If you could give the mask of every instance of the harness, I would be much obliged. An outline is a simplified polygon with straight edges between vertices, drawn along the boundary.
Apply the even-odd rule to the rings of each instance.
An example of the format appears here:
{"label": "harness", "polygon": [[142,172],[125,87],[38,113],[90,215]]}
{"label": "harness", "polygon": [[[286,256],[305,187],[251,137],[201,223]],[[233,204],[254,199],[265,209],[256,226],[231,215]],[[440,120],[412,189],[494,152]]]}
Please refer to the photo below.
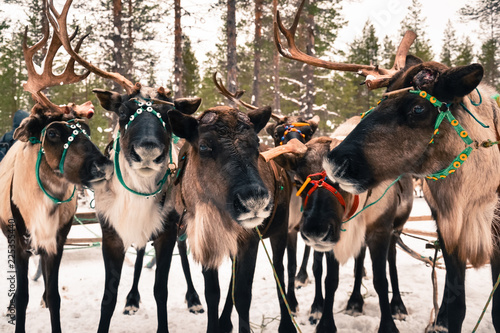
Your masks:
{"label": "harness", "polygon": [[[310,174],[295,195],[299,197],[309,183],[313,185],[308,191],[305,198],[303,206],[306,207],[309,198],[312,193],[320,188],[324,188],[333,194],[344,208],[345,212],[344,214],[343,221],[347,221],[353,216],[357,209],[359,204],[359,195],[354,195],[354,200],[352,205],[349,211],[347,211],[346,203],[344,199],[337,189],[331,185],[327,181],[326,183],[327,178],[326,171],[323,170],[321,173]],[[320,179],[316,180],[311,179],[314,177],[320,177]]]}
{"label": "harness", "polygon": [[[70,197],[65,200],[61,200],[49,194],[43,185],[40,178],[40,167],[42,158],[45,153],[43,146],[43,142],[45,141],[45,136],[47,127],[51,125],[51,123],[42,129],[40,137],[42,139],[40,140],[34,137],[30,137],[29,140],[32,144],[40,143],[41,145],[38,154],[35,169],[36,173],[35,173],[37,182],[40,188],[44,194],[48,197],[56,204],[60,204],[70,202],[73,198],[76,191],[76,184]],[[82,129],[80,124],[73,119],[67,121],[65,125],[73,130],[67,141],[63,147],[63,151],[59,165],[59,170],[61,174],[64,174],[64,164],[68,149],[70,145],[74,140],[77,135],[82,134],[86,136],[90,141],[90,138],[84,129]]]}
{"label": "harness", "polygon": [[309,123],[301,122],[296,122],[289,125],[284,125],[284,129],[285,129],[283,136],[281,138],[280,145],[284,145],[283,144],[287,135],[291,132],[295,132],[299,133],[302,137],[304,139],[305,139],[305,135],[303,134],[299,128],[302,127],[306,126],[310,126],[310,124]]}
{"label": "harness", "polygon": [[[120,143],[121,132],[118,130],[117,136],[114,142],[113,148],[115,152],[114,157],[114,170],[117,177],[121,185],[130,192],[140,196],[144,196],[148,198],[157,194],[162,191],[163,186],[166,182],[169,176],[176,168],[175,164],[172,158],[172,140],[170,143],[169,155],[170,161],[167,170],[164,175],[162,179],[157,183],[158,189],[150,193],[145,193],[136,191],[127,186],[124,182],[119,163]],[[129,117],[129,122],[125,126],[125,130],[127,130],[131,123],[140,116],[143,112],[147,112],[151,113],[156,116],[161,123],[166,132],[166,124],[163,120],[160,113],[159,113],[153,109],[151,100],[144,103],[138,100],[134,99],[133,100],[138,106],[138,108],[134,114]],[[146,108],[142,108],[145,104]]]}

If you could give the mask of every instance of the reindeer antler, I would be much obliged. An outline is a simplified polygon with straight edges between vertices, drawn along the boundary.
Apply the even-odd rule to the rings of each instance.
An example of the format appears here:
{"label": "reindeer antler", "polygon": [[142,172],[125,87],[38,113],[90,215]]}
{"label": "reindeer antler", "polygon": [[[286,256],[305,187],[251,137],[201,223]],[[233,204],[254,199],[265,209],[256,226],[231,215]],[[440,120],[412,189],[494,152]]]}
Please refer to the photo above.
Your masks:
{"label": "reindeer antler", "polygon": [[259,154],[264,158],[264,160],[267,162],[272,159],[276,158],[276,157],[286,153],[300,154],[304,154],[307,150],[307,146],[299,140],[294,138],[287,142],[286,144],[275,147]]}
{"label": "reindeer antler", "polygon": [[[221,79],[217,79],[217,72],[214,72],[213,77],[213,81],[216,87],[222,95],[229,99],[230,100],[246,108],[251,110],[255,110],[259,107],[254,106],[241,100],[241,98],[245,92],[244,90],[238,90],[233,94],[229,92],[223,84]],[[271,117],[277,121],[281,121],[284,120],[284,117],[273,113],[272,112]]]}
{"label": "reindeer antler", "polygon": [[[411,31],[407,31],[401,43],[398,48],[394,65],[391,69],[387,69],[381,68],[376,65],[368,65],[341,63],[322,60],[307,54],[298,49],[295,42],[294,37],[299,22],[300,14],[305,4],[305,0],[303,0],[300,5],[290,29],[286,29],[282,23],[279,11],[276,9],[274,23],[274,38],[275,44],[280,54],[288,59],[297,60],[308,64],[317,67],[341,71],[356,72],[361,75],[366,77],[365,83],[370,90],[387,86],[391,77],[397,72],[404,67],[407,54],[411,45],[416,38],[416,34]],[[285,37],[288,44],[288,48],[283,47],[279,34],[279,30]],[[277,0],[273,0],[277,9]]]}
{"label": "reindeer antler", "polygon": [[[22,44],[23,52],[28,74],[28,80],[23,85],[24,90],[30,92],[36,102],[42,106],[47,114],[55,114],[68,113],[69,109],[65,107],[61,107],[56,105],[49,100],[46,95],[42,93],[43,89],[64,84],[70,84],[79,82],[83,80],[89,75],[88,71],[80,75],[76,74],[74,70],[75,59],[70,58],[63,73],[59,75],[55,75],[52,70],[54,57],[62,44],[59,38],[55,35],[53,36],[43,62],[43,71],[40,75],[36,70],[33,60],[34,55],[48,42],[49,36],[49,27],[48,22],[42,28],[43,38],[31,47],[27,47],[27,34],[28,28],[26,27]],[[80,40],[76,48],[79,49],[81,42]],[[70,37],[71,41],[76,35],[76,33]]]}
{"label": "reindeer antler", "polygon": [[67,0],[60,15],[55,8],[52,0],[43,0],[48,2],[48,7],[50,11],[48,10],[47,16],[49,20],[66,51],[84,67],[88,70],[104,78],[112,80],[124,88],[129,95],[133,90],[134,84],[119,73],[105,71],[93,65],[78,54],[80,44],[86,36],[81,39],[78,45],[74,50],[71,45],[71,40],[68,36],[67,27],[67,15],[73,0]]}

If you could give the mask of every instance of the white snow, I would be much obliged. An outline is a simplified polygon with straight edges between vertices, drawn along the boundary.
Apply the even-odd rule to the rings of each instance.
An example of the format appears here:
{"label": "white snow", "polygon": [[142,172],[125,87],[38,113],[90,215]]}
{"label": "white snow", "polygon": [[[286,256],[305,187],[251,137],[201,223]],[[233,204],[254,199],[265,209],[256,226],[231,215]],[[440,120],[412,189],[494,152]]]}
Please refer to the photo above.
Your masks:
{"label": "white snow", "polygon": [[[99,247],[84,249],[67,249],[64,253],[60,271],[59,286],[62,301],[61,305],[62,329],[66,332],[96,332],[99,319],[99,311],[103,288],[104,268]],[[410,314],[404,321],[395,320],[401,333],[423,332],[428,323],[433,305],[432,299],[431,269],[398,249],[398,267],[403,300]],[[141,307],[134,316],[126,316],[122,314],[126,296],[132,283],[134,251],[130,250],[124,264],[116,309],[111,324],[110,332],[152,332],[156,330],[156,307],[153,295],[154,271],[144,267],[139,288],[142,299]],[[353,259],[341,268],[339,287],[335,296],[334,313],[338,332],[376,332],[379,324],[380,314],[377,295],[373,287],[370,259],[368,254],[365,263],[367,275],[363,282],[362,292],[365,296],[364,314],[355,318],[343,313],[353,285]],[[261,246],[259,253],[253,288],[253,301],[251,307],[251,320],[254,332],[277,332],[279,309],[271,267]],[[188,312],[184,299],[186,288],[179,257],[175,255],[172,262],[169,281],[168,315],[170,332],[206,332],[206,313],[195,315]],[[489,265],[478,270],[472,269],[467,270],[467,314],[463,328],[463,332],[470,332],[474,326],[490,293],[492,285]],[[30,301],[27,312],[27,332],[48,332],[50,325],[49,310],[39,306],[44,287],[41,279],[36,282],[30,280]],[[314,332],[314,327],[308,323],[308,311],[314,297],[314,285],[310,284],[296,291],[300,309],[297,319],[303,333]],[[0,313],[4,313],[8,303],[7,258],[6,238],[0,237]],[[230,278],[231,265],[229,259],[220,268],[221,295],[220,312],[222,309]],[[203,279],[200,266],[191,262],[191,270],[195,285],[206,311]],[[433,250],[425,250],[425,242],[404,236],[405,243],[421,254],[432,256]],[[431,215],[423,199],[416,198],[412,215],[417,216]],[[491,304],[479,328],[479,332],[492,332]],[[433,221],[420,222],[408,222],[406,226],[413,229],[434,230]],[[74,226],[69,237],[95,237],[92,233],[79,226]],[[14,332],[14,327],[7,323],[7,317],[0,317],[0,332]],[[441,298],[445,272],[438,269],[439,303]],[[311,269],[312,261],[311,256],[308,271],[310,279],[314,280]],[[298,259],[302,258],[303,245],[300,241]],[[237,326],[237,315],[233,310],[233,326]],[[92,231],[99,233],[99,226],[91,225]],[[270,247],[267,240],[265,246]]]}

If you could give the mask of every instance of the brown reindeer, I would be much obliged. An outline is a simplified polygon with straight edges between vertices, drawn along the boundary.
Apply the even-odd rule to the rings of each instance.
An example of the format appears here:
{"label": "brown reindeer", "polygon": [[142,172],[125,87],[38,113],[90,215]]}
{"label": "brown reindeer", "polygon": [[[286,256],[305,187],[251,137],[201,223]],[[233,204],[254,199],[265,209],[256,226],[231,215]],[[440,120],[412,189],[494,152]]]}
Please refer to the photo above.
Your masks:
{"label": "brown reindeer", "polygon": [[50,310],[52,332],[61,332],[60,313],[60,305],[61,301],[58,289],[58,273],[64,245],[77,207],[75,192],[77,185],[92,187],[110,177],[112,170],[111,162],[102,155],[99,150],[89,139],[90,131],[88,125],[80,118],[89,118],[93,115],[94,107],[90,101],[80,105],[70,103],[61,107],[54,104],[41,92],[46,88],[59,85],[78,82],[86,78],[88,73],[77,75],[74,71],[74,60],[70,59],[63,73],[57,76],[52,72],[53,60],[62,43],[55,34],[52,38],[43,62],[43,73],[36,73],[33,56],[49,42],[49,27],[47,23],[43,29],[43,39],[30,48],[26,43],[27,27],[23,42],[23,51],[28,73],[28,81],[23,85],[24,89],[32,94],[35,104],[29,117],[24,119],[13,135],[18,140],[8,152],[0,165],[0,186],[3,190],[0,196],[0,227],[10,242],[15,235],[15,252],[10,255],[15,265],[17,284],[15,298],[16,322],[15,332],[25,332],[26,312],[28,301],[28,261],[32,253],[40,253],[45,289],[42,301]]}
{"label": "brown reindeer", "polygon": [[[307,265],[310,252],[310,247],[306,245],[301,266],[299,273],[295,276],[297,269],[296,250],[297,252],[297,234],[302,216],[301,207],[301,200],[295,194],[297,189],[291,182],[292,190],[289,211],[289,219],[287,253],[288,264],[287,268],[288,276],[288,282],[287,299],[291,312],[295,314],[298,310],[298,304],[295,293],[295,287],[299,288],[308,284]],[[271,117],[277,123],[270,123],[265,127],[266,131],[274,140],[275,146],[279,146],[285,144],[290,140],[295,138],[304,143],[309,141],[315,133],[319,123],[319,115],[307,120],[304,116],[282,116],[272,113]],[[213,76],[214,84],[221,94],[230,100],[250,110],[255,110],[259,108],[240,99],[245,91],[239,90],[234,93],[229,92],[223,84],[222,81],[217,79],[217,71]]]}
{"label": "brown reindeer", "polygon": [[[373,207],[368,206],[383,194],[387,186],[383,184],[358,196],[339,189],[338,185],[329,179],[322,168],[322,161],[331,148],[339,144],[346,135],[359,123],[360,117],[353,117],[338,127],[331,137],[314,138],[298,151],[276,156],[275,161],[286,169],[301,185],[299,192],[303,200],[303,216],[300,230],[304,241],[315,249],[315,265],[321,265],[322,256],[317,256],[316,251],[326,252],[327,264],[327,273],[325,283],[325,299],[321,297],[321,292],[316,294],[310,313],[315,321],[319,320],[316,331],[321,332],[336,331],[332,310],[334,294],[338,284],[338,267],[352,257],[356,257],[356,281],[353,292],[348,302],[348,308],[361,312],[363,301],[359,288],[363,266],[359,259],[359,254],[364,252],[365,241],[370,250],[373,266],[374,285],[378,295],[381,312],[381,320],[379,332],[398,332],[392,317],[406,311],[400,295],[395,262],[396,251],[395,247],[397,236],[393,235],[394,230],[400,232],[410,213],[412,206],[412,185],[410,176],[405,176]],[[386,275],[386,261],[389,261],[393,294],[391,304],[388,299],[388,285]],[[271,150],[261,154],[272,157],[278,155]],[[316,275],[317,270],[313,269],[318,284],[321,280],[321,274]],[[368,207],[366,211],[354,216],[364,207]]]}
{"label": "brown reindeer", "polygon": [[[169,92],[162,87],[155,89],[143,86],[138,83],[134,85],[120,74],[103,71],[82,58],[71,45],[67,31],[67,16],[72,0],[68,0],[59,14],[50,0],[49,7],[51,12],[50,21],[68,53],[88,70],[104,78],[108,78],[121,85],[126,90],[125,94],[99,89],[93,89],[104,109],[117,113],[119,118],[111,154],[115,172],[112,178],[95,191],[97,217],[101,225],[103,257],[106,271],[104,293],[101,305],[101,315],[98,331],[107,333],[116,304],[118,288],[126,249],[133,244],[142,252],[147,242],[152,240],[156,251],[157,263],[154,294],[157,305],[158,332],[168,332],[167,311],[167,283],[173,249],[176,243],[178,214],[174,209],[170,194],[177,155],[177,150],[172,147],[172,133],[166,112],[173,109],[190,114],[195,112],[201,102],[200,98],[172,100]],[[133,288],[127,297],[127,309],[138,309],[140,296],[137,289],[138,275],[135,275]]]}
{"label": "brown reindeer", "polygon": [[[246,114],[226,106],[218,106],[206,110],[197,119],[174,110],[168,113],[174,133],[189,143],[185,157],[184,171],[176,201],[178,210],[184,212],[180,223],[185,226],[194,260],[202,264],[205,281],[205,294],[208,310],[207,332],[229,332],[233,329],[230,317],[233,304],[230,287],[224,309],[219,320],[218,309],[220,297],[220,290],[218,278],[218,268],[226,258],[231,257],[235,260],[235,283],[234,292],[235,304],[239,317],[239,332],[250,332],[249,314],[253,282],[259,238],[255,229],[257,226],[264,237],[270,237],[273,251],[273,260],[278,278],[283,283],[284,275],[283,258],[287,237],[290,188],[286,173],[272,162],[268,164],[259,158],[259,140],[257,134],[267,123],[271,115],[271,109],[267,107],[254,110]],[[281,321],[278,332],[294,332],[295,329],[283,301],[280,297]]]}
{"label": "brown reindeer", "polygon": [[[500,152],[497,147],[489,148],[500,139],[498,113],[500,109],[492,98],[494,92],[492,88],[480,83],[483,76],[483,67],[478,64],[451,68],[436,62],[423,62],[415,57],[405,57],[407,48],[399,47],[394,68],[390,71],[378,69],[370,73],[364,72],[361,65],[356,65],[367,78],[368,88],[388,87],[383,100],[350,134],[341,144],[330,152],[324,162],[324,167],[330,177],[347,190],[354,193],[363,192],[405,173],[426,178],[428,190],[423,193],[436,221],[441,247],[446,264],[447,274],[444,294],[436,325],[430,329],[460,332],[465,314],[465,269],[467,260],[476,268],[490,260],[494,281],[500,274],[500,252],[497,240],[498,225],[495,218],[500,177],[497,171],[500,166]],[[317,66],[321,65],[329,69],[345,70],[344,66],[326,61],[322,62],[297,50],[294,43],[290,44],[295,28],[288,31],[280,24],[276,23],[287,36],[290,48],[286,55],[293,53],[292,58]],[[496,331],[500,332],[500,296],[497,292],[493,298],[493,323]]]}

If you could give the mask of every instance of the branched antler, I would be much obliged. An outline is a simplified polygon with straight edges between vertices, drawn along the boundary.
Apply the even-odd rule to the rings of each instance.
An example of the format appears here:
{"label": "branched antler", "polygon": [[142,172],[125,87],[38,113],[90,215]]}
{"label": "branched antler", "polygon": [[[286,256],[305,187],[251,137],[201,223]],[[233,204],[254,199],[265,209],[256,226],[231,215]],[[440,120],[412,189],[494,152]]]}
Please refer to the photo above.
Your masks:
{"label": "branched antler", "polygon": [[67,18],[68,12],[73,0],[67,0],[60,15],[53,4],[53,0],[43,0],[48,2],[48,10],[47,16],[49,20],[66,51],[84,67],[88,70],[104,78],[113,80],[121,86],[130,94],[134,88],[134,84],[119,73],[105,71],[93,65],[78,54],[79,48],[83,40],[86,36],[83,37],[75,49],[72,48],[71,43],[71,38],[68,37],[67,24]]}
{"label": "branched antler", "polygon": [[[381,68],[376,65],[367,65],[342,63],[327,61],[314,57],[303,52],[297,48],[294,37],[299,22],[300,14],[305,4],[305,0],[303,0],[300,5],[290,29],[286,29],[282,22],[279,11],[276,9],[274,17],[274,39],[276,47],[281,55],[289,59],[296,60],[318,67],[335,70],[352,72],[356,72],[366,78],[365,83],[370,90],[387,86],[392,76],[405,66],[406,56],[411,45],[416,38],[416,34],[411,31],[407,31],[401,43],[398,48],[394,65],[391,69],[387,69]],[[285,37],[288,44],[288,48],[284,48],[279,35],[280,30]],[[277,0],[274,0],[275,4],[275,8],[277,8]]]}
{"label": "branched antler", "polygon": [[[70,84],[79,82],[83,80],[91,73],[87,71],[80,75],[76,74],[74,68],[75,60],[70,58],[63,73],[59,75],[55,75],[52,70],[54,58],[62,43],[56,35],[53,36],[43,62],[43,70],[41,74],[37,72],[33,59],[34,55],[49,41],[49,27],[46,23],[43,27],[43,38],[31,47],[27,47],[27,34],[28,28],[26,27],[22,44],[23,52],[28,74],[28,80],[23,85],[24,90],[30,92],[36,102],[42,106],[47,114],[53,114],[68,113],[68,108],[57,106],[49,100],[42,90],[51,87],[66,84]],[[80,40],[76,48],[79,49],[81,42]],[[76,33],[70,37],[71,41],[76,35]]]}
{"label": "branched antler", "polygon": [[[222,95],[229,99],[230,100],[250,110],[254,110],[259,108],[251,104],[245,102],[241,100],[241,98],[245,92],[244,90],[237,90],[234,94],[229,92],[222,82],[222,80],[221,79],[217,79],[217,72],[214,72],[213,77],[213,81],[216,87]],[[283,120],[284,117],[271,113],[271,117],[277,121]]]}

